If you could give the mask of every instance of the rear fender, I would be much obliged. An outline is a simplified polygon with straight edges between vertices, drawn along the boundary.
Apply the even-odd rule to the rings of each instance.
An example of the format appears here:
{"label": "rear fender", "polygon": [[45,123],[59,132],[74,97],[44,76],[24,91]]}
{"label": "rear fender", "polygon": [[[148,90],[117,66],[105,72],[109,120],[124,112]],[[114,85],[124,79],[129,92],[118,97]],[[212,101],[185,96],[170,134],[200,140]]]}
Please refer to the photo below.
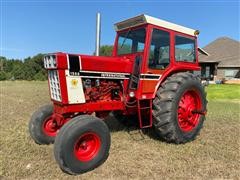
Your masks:
{"label": "rear fender", "polygon": [[185,64],[187,65],[180,65],[172,67],[166,70],[162,75],[155,88],[152,98],[154,99],[158,90],[163,82],[170,76],[176,73],[181,72],[192,71],[196,71],[202,69],[198,66],[189,65]]}

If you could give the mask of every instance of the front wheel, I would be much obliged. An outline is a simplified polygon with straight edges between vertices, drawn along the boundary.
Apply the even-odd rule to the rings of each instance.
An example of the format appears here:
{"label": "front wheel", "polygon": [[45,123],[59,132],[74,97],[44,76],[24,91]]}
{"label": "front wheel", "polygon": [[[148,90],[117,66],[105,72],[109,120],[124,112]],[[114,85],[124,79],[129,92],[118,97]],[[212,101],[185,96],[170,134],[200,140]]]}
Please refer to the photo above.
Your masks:
{"label": "front wheel", "polygon": [[54,152],[55,158],[61,169],[66,173],[74,175],[83,173],[94,169],[104,163],[108,157],[109,153],[110,145],[110,133],[108,128],[106,124],[100,119],[93,116],[87,115],[81,115],[72,119],[62,127],[57,136],[54,145]]}
{"label": "front wheel", "polygon": [[50,144],[54,142],[55,137],[57,133],[60,128],[52,117],[53,111],[53,105],[45,105],[41,107],[35,112],[34,112],[29,123],[29,131],[30,135],[34,141],[38,144]]}
{"label": "front wheel", "polygon": [[199,78],[191,73],[187,72],[182,73],[177,73],[171,76],[161,85],[153,102],[153,124],[158,135],[163,139],[168,142],[179,143],[183,143],[194,140],[202,128],[205,117],[207,101],[206,98],[206,94],[202,85]]}

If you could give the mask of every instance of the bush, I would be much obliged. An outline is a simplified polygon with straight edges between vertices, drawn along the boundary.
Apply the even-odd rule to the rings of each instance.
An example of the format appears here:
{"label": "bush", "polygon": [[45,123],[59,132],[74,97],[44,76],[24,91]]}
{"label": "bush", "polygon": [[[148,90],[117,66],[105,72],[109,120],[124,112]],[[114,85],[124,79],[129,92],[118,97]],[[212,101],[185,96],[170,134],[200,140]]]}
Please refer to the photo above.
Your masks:
{"label": "bush", "polygon": [[36,80],[38,80],[43,81],[47,79],[46,73],[45,73],[41,71],[39,72],[38,73],[34,75],[33,79]]}
{"label": "bush", "polygon": [[7,80],[7,73],[3,71],[0,71],[0,81],[5,80]]}

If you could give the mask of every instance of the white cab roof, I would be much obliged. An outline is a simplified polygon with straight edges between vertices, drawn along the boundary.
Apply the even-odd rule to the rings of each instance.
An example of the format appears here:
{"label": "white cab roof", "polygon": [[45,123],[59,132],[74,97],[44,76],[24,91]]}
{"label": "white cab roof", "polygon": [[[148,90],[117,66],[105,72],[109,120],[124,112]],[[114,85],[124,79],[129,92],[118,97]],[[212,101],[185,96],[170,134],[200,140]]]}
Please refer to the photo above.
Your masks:
{"label": "white cab roof", "polygon": [[179,25],[163,20],[156,18],[143,14],[138,16],[119,22],[114,25],[115,26],[115,30],[118,31],[126,29],[126,28],[138,26],[144,24],[151,24],[165,28],[179,32],[187,34],[192,36],[196,36],[195,34],[196,30],[192,29]]}

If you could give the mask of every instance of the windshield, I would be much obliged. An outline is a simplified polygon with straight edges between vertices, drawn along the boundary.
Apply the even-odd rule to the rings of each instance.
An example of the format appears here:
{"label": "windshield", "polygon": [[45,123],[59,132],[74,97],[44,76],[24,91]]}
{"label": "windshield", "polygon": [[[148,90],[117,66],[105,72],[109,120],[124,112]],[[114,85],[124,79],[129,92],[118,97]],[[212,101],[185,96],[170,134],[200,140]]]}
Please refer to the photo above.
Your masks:
{"label": "windshield", "polygon": [[118,43],[118,55],[129,54],[133,53],[142,52],[144,51],[145,39],[146,33],[145,28],[142,28],[133,30],[129,29],[130,30],[120,33],[119,32]]}

